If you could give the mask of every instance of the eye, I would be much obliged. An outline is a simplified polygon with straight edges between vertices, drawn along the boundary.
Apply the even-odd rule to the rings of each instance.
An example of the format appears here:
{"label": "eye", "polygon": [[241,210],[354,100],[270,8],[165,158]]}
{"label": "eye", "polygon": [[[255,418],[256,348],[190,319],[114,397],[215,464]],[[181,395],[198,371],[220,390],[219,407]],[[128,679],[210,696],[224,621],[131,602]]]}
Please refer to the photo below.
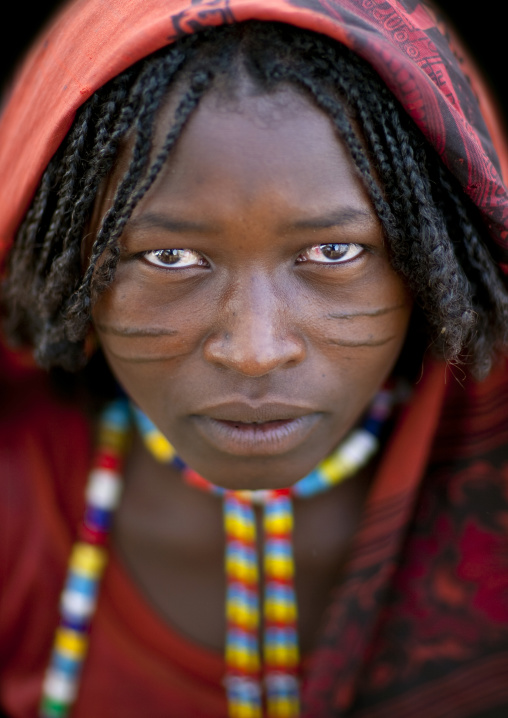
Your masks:
{"label": "eye", "polygon": [[310,261],[323,264],[337,264],[349,261],[360,255],[364,250],[364,246],[354,243],[330,243],[326,244],[316,245],[304,251],[297,259],[301,262]]}
{"label": "eye", "polygon": [[162,249],[145,252],[142,257],[151,264],[159,267],[170,268],[181,268],[195,266],[206,266],[206,260],[199,253],[192,250],[182,249]]}

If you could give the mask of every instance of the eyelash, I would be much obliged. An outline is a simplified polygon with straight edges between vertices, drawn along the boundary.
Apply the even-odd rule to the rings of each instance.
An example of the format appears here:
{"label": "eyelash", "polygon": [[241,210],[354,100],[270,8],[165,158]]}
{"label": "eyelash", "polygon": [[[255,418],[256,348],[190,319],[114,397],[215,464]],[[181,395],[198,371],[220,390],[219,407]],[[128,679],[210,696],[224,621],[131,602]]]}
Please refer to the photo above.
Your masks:
{"label": "eyelash", "polygon": [[[158,250],[154,250],[145,252],[141,255],[149,264],[166,269],[174,268],[175,269],[180,269],[189,267],[209,265],[208,264],[205,259],[198,253],[192,250],[182,249],[162,249]],[[154,256],[161,255],[166,253],[170,256],[175,256],[179,253],[190,255],[194,255],[198,261],[193,263],[183,264],[185,265],[170,262],[168,263],[164,263],[160,261],[153,261],[148,258],[150,255]]]}
{"label": "eyelash", "polygon": [[[365,249],[362,245],[355,243],[325,243],[327,244],[315,245],[304,251],[309,254],[318,251],[324,251],[324,248],[330,248],[330,252],[339,252],[338,248],[346,248],[344,255],[337,258],[341,261],[319,261],[315,256],[311,259],[305,258],[300,254],[297,260],[302,263],[309,261],[318,264],[333,266],[349,263],[358,257]],[[355,251],[352,257],[344,258],[349,254],[351,250]]]}
{"label": "eyelash", "polygon": [[[299,263],[311,262],[322,265],[335,266],[341,264],[345,264],[354,260],[364,251],[364,247],[356,243],[325,243],[327,244],[315,245],[306,250],[298,256],[296,261]],[[141,256],[150,264],[154,266],[166,269],[180,269],[198,266],[208,266],[208,262],[198,253],[192,250],[182,249],[162,249],[158,250],[153,250],[142,253]],[[185,264],[157,261],[149,259],[150,255],[159,259],[157,255],[167,254],[176,258],[178,252],[185,256],[194,255],[199,261]],[[319,251],[323,252],[325,248],[330,248],[329,252],[339,252],[339,248],[343,247],[347,248],[343,256],[337,257],[338,261],[320,261],[315,257],[311,258],[303,256],[306,253],[310,254],[312,252],[316,253]],[[351,250],[356,251],[352,257],[344,259]]]}

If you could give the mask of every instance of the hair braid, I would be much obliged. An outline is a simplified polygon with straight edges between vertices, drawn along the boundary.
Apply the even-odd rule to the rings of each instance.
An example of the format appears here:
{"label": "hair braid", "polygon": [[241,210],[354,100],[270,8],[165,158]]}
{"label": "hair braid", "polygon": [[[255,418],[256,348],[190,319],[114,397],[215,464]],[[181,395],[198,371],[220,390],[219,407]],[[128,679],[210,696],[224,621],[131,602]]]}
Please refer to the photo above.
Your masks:
{"label": "hair braid", "polygon": [[[470,283],[462,267],[455,260],[453,245],[449,241],[445,218],[432,200],[432,189],[427,167],[427,158],[421,154],[418,162],[415,156],[416,142],[415,133],[409,134],[400,121],[400,112],[396,111],[392,98],[386,98],[393,110],[378,115],[382,129],[384,142],[390,153],[388,164],[378,163],[381,182],[392,200],[395,215],[402,219],[402,242],[395,237],[390,244],[395,268],[404,275],[423,310],[427,314],[434,308],[431,324],[435,341],[439,342],[442,353],[449,359],[455,358],[468,340],[473,320]],[[367,93],[362,98],[362,103],[373,102],[375,96]],[[368,142],[372,138],[366,133]]]}
{"label": "hair braid", "polygon": [[[150,141],[152,137],[142,133],[145,127],[140,128],[133,152],[132,175],[127,177],[121,182],[111,207],[106,214],[95,243],[89,265],[79,289],[71,299],[66,314],[66,321],[69,337],[73,342],[84,338],[89,319],[91,291],[100,292],[112,280],[119,255],[117,240],[121,234],[136,205],[154,182],[189,117],[213,79],[212,73],[199,70],[191,80],[190,85],[180,102],[175,113],[175,121],[166,137],[162,148],[156,157],[143,181],[139,185],[139,179],[147,164],[148,156],[141,151],[142,144]],[[98,258],[105,256],[100,266],[96,269]]]}
{"label": "hair braid", "polygon": [[80,117],[80,122],[75,124],[69,133],[62,162],[63,171],[59,183],[56,206],[50,221],[38,259],[36,270],[46,271],[47,261],[51,252],[58,253],[61,247],[65,245],[65,237],[60,229],[67,224],[68,216],[72,213],[73,205],[68,199],[74,195],[80,181],[80,171],[83,158],[83,150],[89,134],[93,130],[94,126],[91,120],[96,107],[99,102],[99,97],[96,93],[84,107]]}

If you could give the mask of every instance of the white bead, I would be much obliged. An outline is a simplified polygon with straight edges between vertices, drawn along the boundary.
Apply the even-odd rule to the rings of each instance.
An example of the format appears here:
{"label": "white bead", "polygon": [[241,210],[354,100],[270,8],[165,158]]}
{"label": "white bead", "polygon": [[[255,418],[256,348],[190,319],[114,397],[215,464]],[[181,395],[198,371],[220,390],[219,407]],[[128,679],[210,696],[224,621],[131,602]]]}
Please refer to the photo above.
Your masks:
{"label": "white bead", "polygon": [[299,681],[295,676],[279,671],[269,671],[265,677],[265,682],[267,689],[270,693],[296,693],[299,688]]}
{"label": "white bead", "polygon": [[89,617],[93,613],[96,603],[95,597],[90,597],[76,591],[71,591],[67,590],[63,592],[61,599],[61,610],[63,615],[70,616],[81,619]]}
{"label": "white bead", "polygon": [[229,694],[241,695],[245,699],[253,701],[259,701],[261,698],[261,688],[259,683],[255,679],[241,676],[227,676],[222,680]]}
{"label": "white bead", "polygon": [[377,438],[369,432],[361,428],[354,431],[341,447],[341,458],[346,462],[354,466],[364,465],[376,450],[379,443]]}
{"label": "white bead", "polygon": [[88,486],[86,492],[87,502],[95,507],[103,509],[115,509],[118,503],[122,486],[119,475],[106,469],[96,469],[91,472]]}
{"label": "white bead", "polygon": [[77,688],[77,681],[73,678],[71,678],[62,672],[50,669],[46,675],[44,682],[44,692],[46,696],[53,699],[53,700],[65,703],[70,703],[75,699]]}
{"label": "white bead", "polygon": [[252,504],[261,506],[265,505],[272,494],[270,490],[246,490],[243,491],[236,492],[246,497]]}

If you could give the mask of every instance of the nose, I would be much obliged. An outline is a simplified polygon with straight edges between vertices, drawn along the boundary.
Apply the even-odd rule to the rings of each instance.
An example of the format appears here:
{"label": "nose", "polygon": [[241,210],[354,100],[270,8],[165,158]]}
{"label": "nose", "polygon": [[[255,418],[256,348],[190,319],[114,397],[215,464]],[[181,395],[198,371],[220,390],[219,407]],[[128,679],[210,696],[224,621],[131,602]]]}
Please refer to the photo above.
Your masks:
{"label": "nose", "polygon": [[295,366],[305,360],[306,350],[304,338],[296,330],[296,325],[287,297],[281,294],[268,278],[252,277],[230,286],[219,307],[215,329],[207,338],[204,345],[204,356],[207,361],[235,371],[248,377],[261,377],[279,368]]}

